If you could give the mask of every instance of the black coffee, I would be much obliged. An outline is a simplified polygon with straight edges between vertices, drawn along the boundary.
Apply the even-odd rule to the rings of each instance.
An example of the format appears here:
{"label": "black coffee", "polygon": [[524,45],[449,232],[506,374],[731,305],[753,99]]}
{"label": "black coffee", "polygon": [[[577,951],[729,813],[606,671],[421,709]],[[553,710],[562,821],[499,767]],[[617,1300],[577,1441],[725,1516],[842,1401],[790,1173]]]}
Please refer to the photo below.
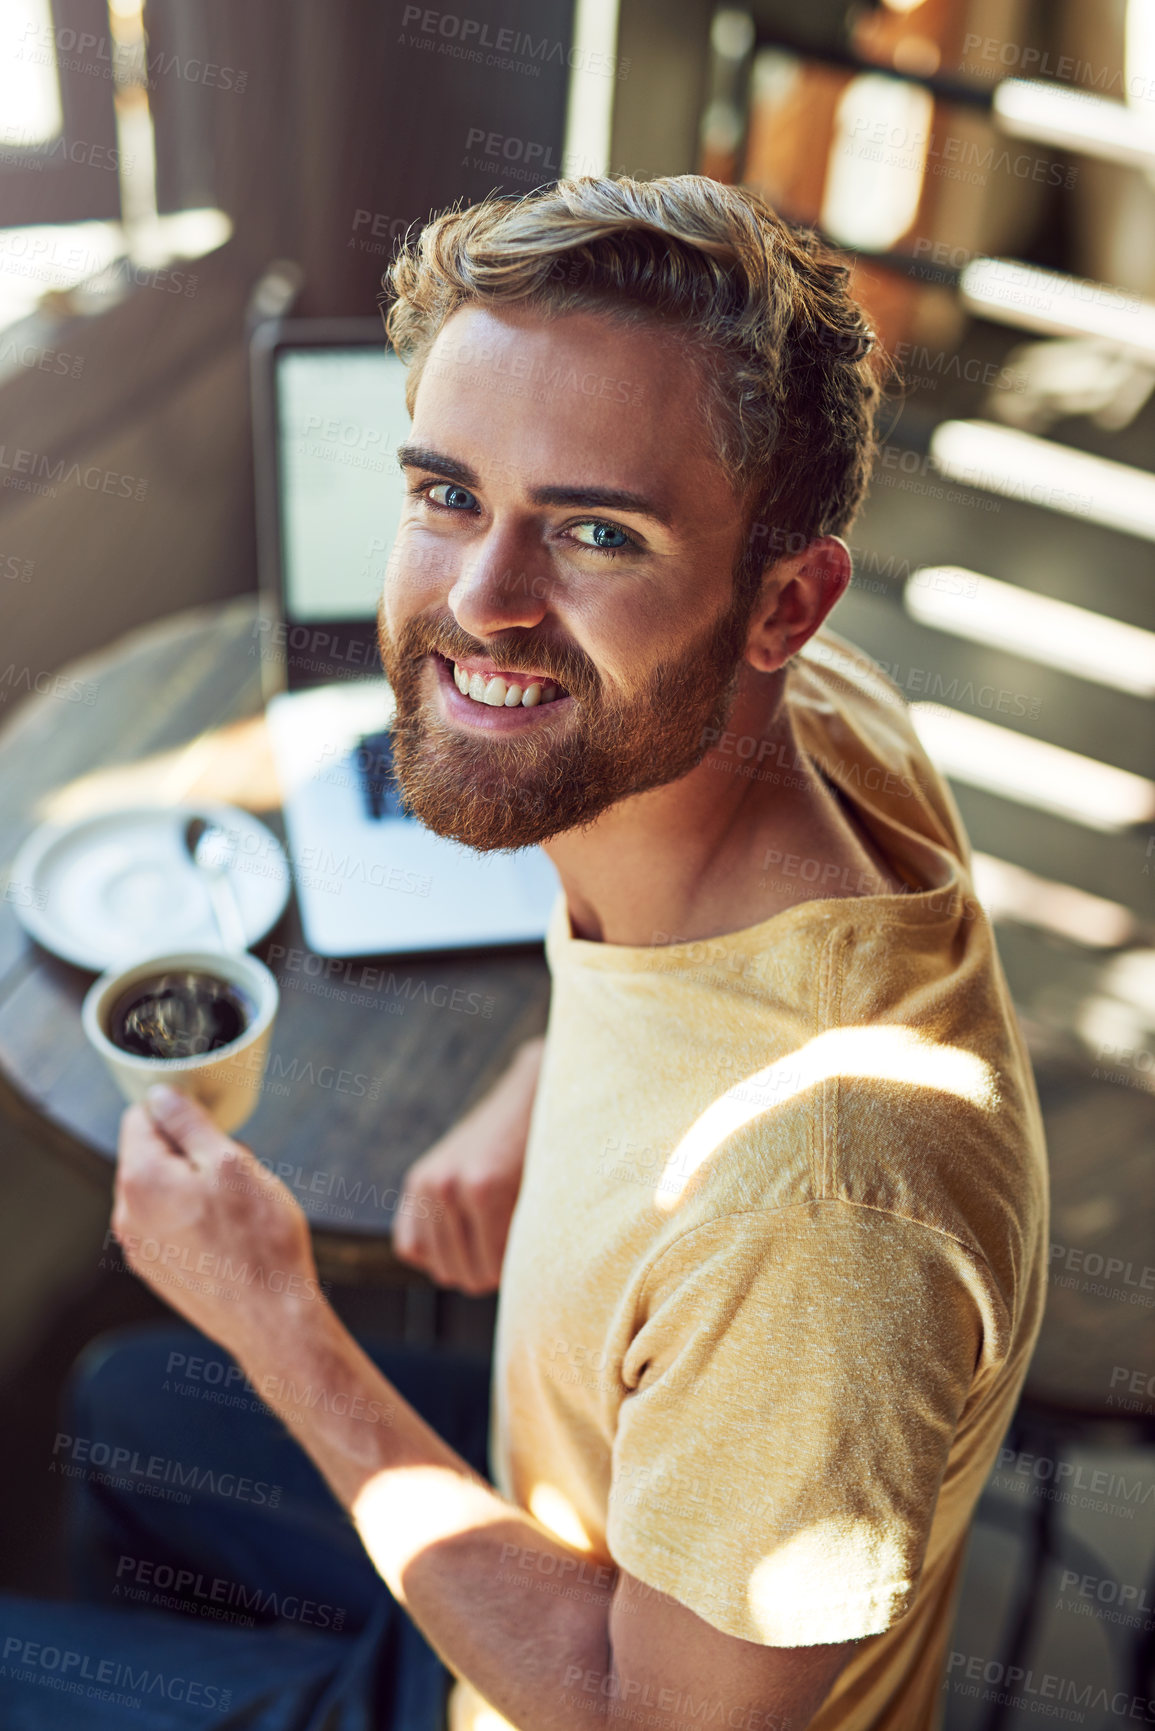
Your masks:
{"label": "black coffee", "polygon": [[238,987],[219,977],[198,970],[175,970],[137,981],[115,1002],[108,1019],[108,1034],[113,1043],[129,1053],[159,1059],[178,1059],[204,1055],[232,1043],[243,1034],[257,1013],[254,1004]]}

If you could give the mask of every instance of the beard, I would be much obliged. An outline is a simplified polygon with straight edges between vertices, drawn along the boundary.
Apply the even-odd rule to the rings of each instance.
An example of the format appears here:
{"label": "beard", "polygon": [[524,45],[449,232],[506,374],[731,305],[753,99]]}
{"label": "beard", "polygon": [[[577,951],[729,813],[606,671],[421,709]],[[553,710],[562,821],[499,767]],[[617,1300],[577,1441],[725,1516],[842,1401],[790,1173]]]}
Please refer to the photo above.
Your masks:
{"label": "beard", "polygon": [[[616,802],[674,781],[695,768],[724,725],[737,694],[743,648],[754,598],[738,583],[728,608],[674,662],[655,668],[637,694],[624,698],[608,694],[593,662],[574,648],[555,644],[519,628],[479,643],[446,612],[418,614],[406,620],[394,638],[386,627],[383,602],[377,620],[382,665],[395,697],[392,743],[394,767],[406,807],[432,831],[481,852],[521,850],[591,823]],[[424,692],[430,651],[452,660],[487,657],[499,666],[545,674],[570,695],[569,714],[554,723],[526,729],[524,735],[469,735],[441,722]]]}

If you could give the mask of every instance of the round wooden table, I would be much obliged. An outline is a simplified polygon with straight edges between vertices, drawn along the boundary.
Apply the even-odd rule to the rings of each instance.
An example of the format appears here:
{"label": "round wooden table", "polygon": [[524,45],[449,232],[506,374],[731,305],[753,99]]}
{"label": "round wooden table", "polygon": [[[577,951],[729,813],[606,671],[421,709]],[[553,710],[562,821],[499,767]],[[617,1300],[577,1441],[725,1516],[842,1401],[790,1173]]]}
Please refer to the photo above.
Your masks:
{"label": "round wooden table", "polygon": [[[263,719],[260,647],[255,597],[194,610],[148,626],[64,670],[50,689],[25,701],[0,730],[0,1078],[4,1108],[15,1117],[34,1115],[39,1139],[111,1176],[124,1101],[82,1031],[78,1008],[95,975],[60,960],[27,937],[14,908],[25,887],[9,880],[15,852],[35,826],[125,806],[223,800],[253,811],[284,840],[280,797]],[[370,958],[326,963],[307,951],[294,894],[277,926],[254,950],[277,974],[282,992],[267,1086],[240,1136],[291,1186],[313,1225],[319,1264],[334,1279],[419,1279],[391,1255],[391,1226],[404,1171],[495,1080],[521,1041],[545,1029],[550,981],[541,946],[395,957],[385,969]]]}

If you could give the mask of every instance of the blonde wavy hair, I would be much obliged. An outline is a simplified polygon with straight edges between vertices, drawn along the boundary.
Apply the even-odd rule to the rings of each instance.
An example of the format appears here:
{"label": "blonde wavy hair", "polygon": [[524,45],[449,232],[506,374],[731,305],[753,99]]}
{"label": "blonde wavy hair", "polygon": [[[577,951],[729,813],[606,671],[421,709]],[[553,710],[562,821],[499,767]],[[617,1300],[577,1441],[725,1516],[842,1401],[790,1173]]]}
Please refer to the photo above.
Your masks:
{"label": "blonde wavy hair", "polygon": [[464,304],[492,307],[515,304],[554,315],[593,308],[626,322],[648,320],[675,325],[704,376],[703,417],[719,463],[745,506],[745,575],[756,576],[766,562],[820,535],[845,533],[865,494],[876,449],[875,419],[884,381],[880,352],[862,308],[849,296],[847,266],[812,233],[794,230],[755,192],[694,174],[643,181],[624,176],[576,177],[518,197],[491,196],[472,206],[451,208],[405,238],[383,281],[388,339],[410,369],[406,391],[411,412],[425,359],[446,320]]}

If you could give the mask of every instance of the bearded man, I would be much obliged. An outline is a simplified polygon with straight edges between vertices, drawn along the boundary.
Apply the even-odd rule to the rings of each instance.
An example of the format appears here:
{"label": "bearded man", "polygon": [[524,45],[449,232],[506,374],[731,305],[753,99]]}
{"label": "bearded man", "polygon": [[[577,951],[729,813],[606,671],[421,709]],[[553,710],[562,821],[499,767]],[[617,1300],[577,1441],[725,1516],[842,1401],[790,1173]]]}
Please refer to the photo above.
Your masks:
{"label": "bearded man", "polygon": [[[321,1514],[293,1579],[357,1599],[357,1665],[376,1664],[388,1605],[395,1643],[418,1631],[453,1674],[453,1731],[556,1731],[622,1715],[671,1731],[701,1723],[798,1731],[927,1731],[937,1723],[944,1658],[969,1521],[1012,1414],[1042,1314],[1047,1208],[1043,1141],[1033,1081],[952,797],[920,747],[897,689],[824,623],[851,577],[846,536],[870,476],[881,369],[842,264],[747,191],[691,175],[667,180],[583,179],[441,215],[392,266],[388,333],[408,367],[412,433],[400,453],[409,493],[379,608],[381,658],[396,699],[394,759],[407,807],[433,830],[481,851],[543,845],[562,881],[546,944],[554,991],[545,1041],[528,1042],[492,1095],[409,1171],[408,1194],[441,1206],[398,1210],[399,1255],[468,1293],[500,1289],[489,1453],[493,1483],[406,1399],[407,1373],[363,1352],[317,1292],[305,1218],[273,1176],[179,1096],[125,1113],[114,1224],[129,1257],[145,1238],[182,1246],[161,1294],[238,1365],[314,1464],[363,1545],[357,1588],[340,1587]],[[296,1293],[222,1299],[180,1275],[205,1252],[244,1259],[257,1248],[301,1277]],[[87,1377],[92,1434],[125,1440],[126,1352],[113,1349]],[[368,1700],[326,1648],[316,1700]],[[289,1374],[333,1397],[303,1410],[282,1394]],[[207,1567],[210,1539],[185,1530],[178,1556]],[[251,1522],[231,1573],[259,1574]]]}

